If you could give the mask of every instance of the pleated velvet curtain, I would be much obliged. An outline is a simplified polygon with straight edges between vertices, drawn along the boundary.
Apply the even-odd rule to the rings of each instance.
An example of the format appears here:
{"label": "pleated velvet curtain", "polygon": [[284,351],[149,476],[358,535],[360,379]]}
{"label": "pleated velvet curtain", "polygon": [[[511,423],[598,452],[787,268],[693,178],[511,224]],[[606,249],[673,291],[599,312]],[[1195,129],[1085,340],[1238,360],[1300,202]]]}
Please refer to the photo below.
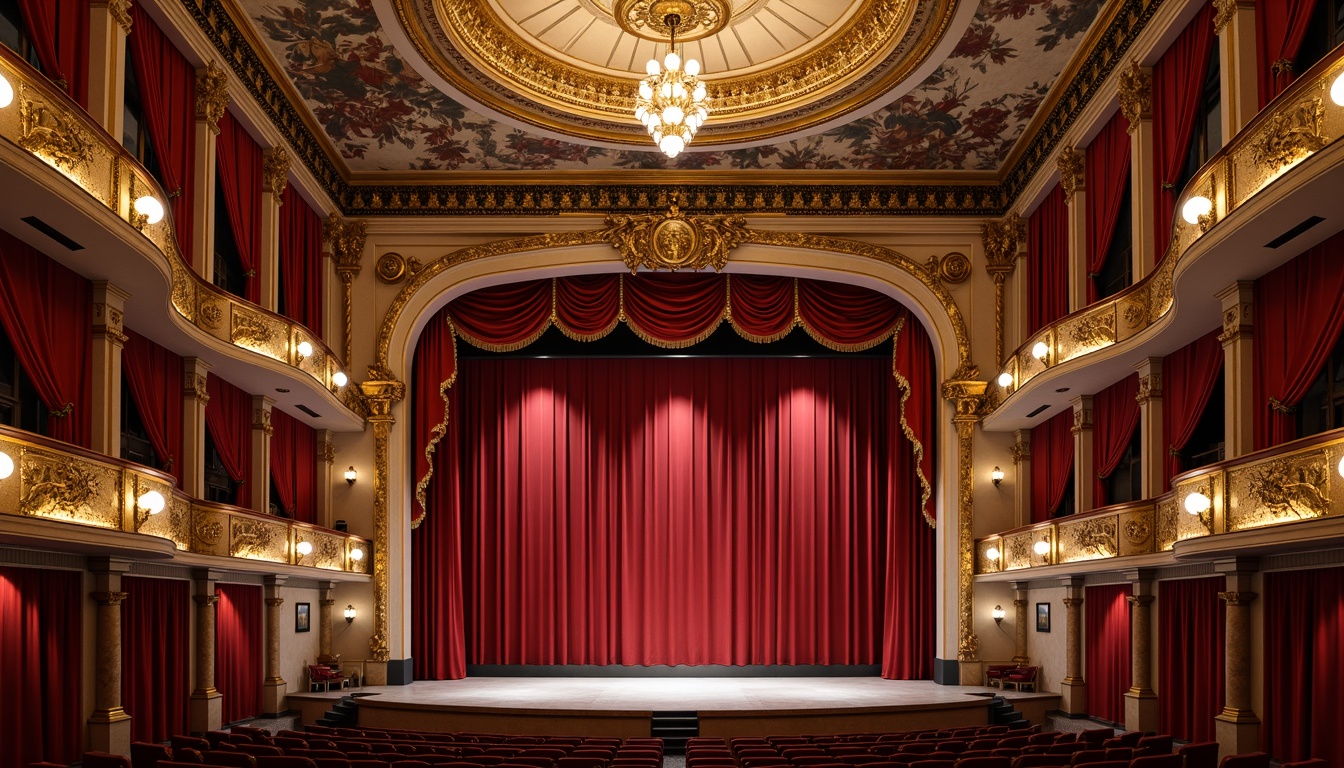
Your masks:
{"label": "pleated velvet curtain", "polygon": [[1211,578],[1159,581],[1158,610],[1158,648],[1159,660],[1158,679],[1160,732],[1191,742],[1215,741],[1214,717],[1222,710],[1224,698],[1225,608],[1218,594],[1226,588],[1226,579],[1220,576]]}
{"label": "pleated velvet curtain", "polygon": [[1032,482],[1032,522],[1042,522],[1051,519],[1062,502],[1070,486],[1075,452],[1075,440],[1072,433],[1073,417],[1071,408],[1065,410],[1031,430],[1032,462],[1031,466]]}
{"label": "pleated velvet curtain", "polygon": [[88,108],[89,38],[90,0],[17,0],[29,38],[37,53],[44,74],[59,86],[82,107]]}
{"label": "pleated velvet curtain", "polygon": [[1161,260],[1170,244],[1175,215],[1176,195],[1182,191],[1166,185],[1177,183],[1183,170],[1190,145],[1212,48],[1217,43],[1213,23],[1215,9],[1210,1],[1195,16],[1154,66],[1152,76],[1152,104],[1155,164],[1154,184],[1155,216],[1154,220],[1155,258]]}
{"label": "pleated velvet curtain", "polygon": [[0,696],[0,765],[24,766],[41,761],[71,764],[83,753],[82,658],[82,611],[85,599],[81,572],[20,568],[0,566],[0,677],[4,682],[5,695]]}
{"label": "pleated velvet curtain", "polygon": [[124,576],[121,587],[127,596],[122,605],[123,706],[132,718],[132,740],[153,742],[166,741],[170,736],[187,732],[188,701],[191,688],[190,669],[191,640],[190,636],[191,604],[188,581]]}
{"label": "pleated velvet curtain", "polygon": [[1188,445],[1211,397],[1223,368],[1223,351],[1219,336],[1222,329],[1217,329],[1165,357],[1163,363],[1163,423],[1168,450],[1164,462],[1165,486],[1169,486],[1172,478],[1184,469],[1178,452]]}
{"label": "pleated velvet curtain", "polygon": [[261,254],[261,215],[263,156],[261,147],[231,113],[226,110],[219,122],[220,131],[217,141],[217,170],[228,220],[245,278],[244,298],[254,303],[260,303],[260,279],[256,276]]}
{"label": "pleated velvet curtain", "polygon": [[259,715],[262,710],[262,591],[260,586],[254,585],[220,583],[215,587],[219,598],[216,608],[216,686],[222,695],[222,719],[225,724],[233,723]]}
{"label": "pleated velvet curtain", "polygon": [[1095,394],[1093,400],[1094,424],[1093,445],[1096,478],[1094,486],[1095,506],[1100,507],[1109,503],[1105,481],[1119,465],[1138,425],[1140,410],[1136,397],[1138,390],[1138,374],[1136,373]]}
{"label": "pleated velvet curtain", "polygon": [[1027,277],[1028,283],[1027,332],[1029,336],[1069,312],[1068,266],[1068,209],[1065,195],[1061,186],[1056,184],[1029,218],[1027,225]]}
{"label": "pleated velvet curtain", "polygon": [[1086,646],[1085,679],[1087,683],[1088,714],[1092,717],[1116,723],[1124,722],[1124,704],[1123,695],[1131,686],[1131,635],[1128,597],[1132,592],[1129,584],[1112,585],[1090,586],[1085,589],[1085,640]]}
{"label": "pleated velvet curtain", "polygon": [[1131,138],[1128,132],[1129,122],[1121,113],[1116,113],[1086,149],[1085,166],[1088,182],[1085,198],[1086,216],[1087,252],[1086,258],[1089,277],[1087,285],[1088,303],[1095,302],[1099,296],[1096,278],[1103,270],[1117,226],[1129,226],[1129,222],[1119,223],[1119,217],[1126,195],[1130,173]]}
{"label": "pleated velvet curtain", "polygon": [[159,468],[172,473],[180,485],[183,467],[178,458],[182,456],[183,424],[183,363],[181,357],[167,349],[156,344],[128,328],[126,332],[127,340],[123,347],[123,369],[135,404],[159,462]]}
{"label": "pleated velvet curtain", "polygon": [[1260,109],[1264,108],[1270,101],[1289,86],[1298,73],[1293,71],[1293,64],[1300,51],[1310,26],[1310,19],[1319,0],[1274,0],[1255,4],[1255,22],[1257,53],[1257,77]]}
{"label": "pleated velvet curtain", "polygon": [[280,410],[273,410],[271,420],[273,431],[271,442],[271,477],[277,493],[277,502],[286,515],[302,522],[316,523],[317,458],[316,449],[316,433],[312,428]]}
{"label": "pleated velvet curtain", "polygon": [[1279,763],[1319,758],[1331,765],[1344,765],[1344,707],[1340,707],[1339,692],[1344,689],[1344,659],[1339,652],[1344,646],[1344,567],[1267,573],[1265,577],[1264,612],[1265,711],[1263,721],[1264,748]]}
{"label": "pleated velvet curtain", "polygon": [[207,429],[227,473],[232,481],[238,484],[235,505],[246,507],[250,504],[251,492],[248,482],[251,456],[252,395],[211,373],[207,375],[207,391],[210,397],[205,410]]}
{"label": "pleated velvet curtain", "polygon": [[321,218],[291,184],[283,192],[280,213],[280,259],[279,290],[283,303],[284,314],[303,325],[321,339],[323,331],[322,324],[323,259],[322,250],[323,232]]}

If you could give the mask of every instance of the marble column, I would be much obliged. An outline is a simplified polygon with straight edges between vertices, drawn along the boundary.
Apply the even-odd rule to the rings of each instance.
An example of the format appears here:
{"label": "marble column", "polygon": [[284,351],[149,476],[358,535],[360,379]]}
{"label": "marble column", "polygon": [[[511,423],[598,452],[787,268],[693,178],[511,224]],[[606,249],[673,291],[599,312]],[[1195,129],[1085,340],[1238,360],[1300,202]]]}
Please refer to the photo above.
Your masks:
{"label": "marble column", "polygon": [[1074,459],[1074,489],[1075,511],[1080,513],[1091,510],[1095,507],[1094,476],[1093,405],[1091,395],[1085,395],[1073,399],[1072,403],[1074,422],[1072,428],[1075,442]]}
{"label": "marble column", "polygon": [[1127,599],[1131,607],[1131,686],[1125,694],[1125,728],[1130,731],[1158,731],[1158,697],[1152,687],[1152,636],[1151,605],[1155,598],[1155,582],[1153,572],[1148,570],[1128,571],[1125,576],[1132,582],[1132,593]]}
{"label": "marble column", "polygon": [[127,59],[127,36],[131,29],[130,0],[93,0],[90,4],[88,101],[88,113],[113,137],[119,138],[123,135],[125,70]]}
{"label": "marble column", "polygon": [[271,413],[275,400],[261,395],[253,395],[253,416],[251,436],[251,466],[249,474],[251,509],[262,514],[270,514],[270,459],[271,439],[274,429],[271,423]]}
{"label": "marble column", "polygon": [[1220,79],[1222,128],[1224,143],[1248,124],[1258,112],[1257,53],[1254,0],[1215,0],[1216,8],[1215,29],[1219,38]]}
{"label": "marble column", "polygon": [[1061,704],[1062,711],[1071,715],[1081,715],[1087,713],[1087,696],[1082,664],[1084,581],[1082,576],[1074,576],[1063,579],[1062,584],[1066,590],[1066,596],[1063,601],[1066,608],[1066,674],[1061,684],[1062,699]]}
{"label": "marble column", "polygon": [[1154,180],[1156,169],[1155,144],[1151,101],[1152,69],[1138,66],[1137,61],[1131,61],[1129,65],[1122,68],[1119,78],[1119,96],[1121,112],[1127,120],[1131,143],[1130,184],[1132,243],[1132,282],[1137,282],[1153,271],[1155,264],[1163,255],[1155,253],[1155,234],[1156,186]]}
{"label": "marble column", "polygon": [[108,456],[120,456],[121,446],[122,356],[123,346],[127,339],[123,326],[125,303],[130,294],[105,281],[93,282],[91,364],[90,371],[92,383],[92,448]]}
{"label": "marble column", "polygon": [[95,589],[90,595],[96,604],[95,644],[95,681],[94,710],[88,721],[88,741],[90,750],[129,756],[131,740],[131,718],[122,707],[122,636],[121,605],[127,596],[122,590],[122,577],[130,568],[130,562],[106,558],[94,558],[89,565],[94,577]]}
{"label": "marble column", "polygon": [[[193,224],[194,242],[181,244],[192,251],[185,257],[195,268],[200,277],[208,283],[213,281],[214,257],[214,226],[217,140],[220,130],[218,124],[226,109],[229,101],[228,77],[212,60],[206,68],[197,70],[194,172]],[[171,198],[175,190],[166,190]]]}
{"label": "marble column", "polygon": [[195,686],[189,700],[189,728],[192,733],[201,734],[211,730],[218,730],[222,724],[222,696],[215,686],[216,624],[216,607],[219,599],[215,589],[220,573],[212,571],[197,571],[193,573],[194,585],[193,599],[196,605],[195,660]]}
{"label": "marble column", "polygon": [[207,388],[207,376],[211,366],[199,358],[188,357],[183,359],[183,455],[176,459],[181,462],[183,491],[190,497],[196,499],[205,499],[205,482],[204,473],[206,428],[205,409],[209,399]]}
{"label": "marble column", "polygon": [[284,148],[273,148],[263,151],[263,188],[258,191],[262,198],[260,227],[262,247],[258,267],[259,299],[263,309],[279,313],[280,249],[280,218],[283,195],[288,182],[287,176],[290,165],[290,157]]}
{"label": "marble column", "polygon": [[1010,586],[1014,591],[1015,651],[1013,661],[1018,664],[1025,665],[1030,663],[1028,647],[1029,614],[1028,610],[1029,602],[1028,582],[1010,582]]}
{"label": "marble column", "polygon": [[1029,525],[1031,521],[1032,503],[1031,430],[1014,430],[1014,444],[1009,448],[1014,465],[1014,526],[1019,527]]}
{"label": "marble column", "polygon": [[1140,406],[1140,423],[1142,499],[1152,499],[1165,493],[1165,462],[1167,454],[1167,444],[1164,433],[1162,357],[1150,357],[1142,360],[1135,366],[1139,374],[1137,400]]}
{"label": "marble column", "polygon": [[1067,146],[1062,150],[1057,162],[1061,185],[1068,207],[1069,279],[1069,311],[1077,311],[1087,305],[1087,288],[1089,277],[1086,264],[1087,252],[1085,169],[1085,153],[1072,146]]}
{"label": "marble column", "polygon": [[263,682],[263,714],[267,717],[273,717],[287,710],[286,701],[288,686],[282,676],[281,659],[281,608],[285,600],[279,596],[280,589],[287,580],[285,576],[268,575],[264,577],[265,627],[266,644],[265,649],[265,674]]}
{"label": "marble column", "polygon": [[1260,747],[1260,720],[1253,709],[1252,692],[1252,674],[1253,640],[1251,630],[1251,607],[1258,595],[1253,589],[1253,578],[1258,565],[1253,559],[1243,559],[1215,562],[1215,570],[1225,574],[1226,591],[1219,593],[1219,598],[1225,602],[1225,700],[1223,710],[1215,718],[1215,728],[1221,755],[1241,754],[1258,751]]}
{"label": "marble column", "polygon": [[1254,283],[1250,281],[1237,281],[1216,294],[1222,305],[1223,333],[1218,337],[1224,349],[1225,459],[1229,460],[1251,453],[1254,449],[1253,426],[1256,406],[1253,393],[1254,371],[1254,338],[1253,315]]}

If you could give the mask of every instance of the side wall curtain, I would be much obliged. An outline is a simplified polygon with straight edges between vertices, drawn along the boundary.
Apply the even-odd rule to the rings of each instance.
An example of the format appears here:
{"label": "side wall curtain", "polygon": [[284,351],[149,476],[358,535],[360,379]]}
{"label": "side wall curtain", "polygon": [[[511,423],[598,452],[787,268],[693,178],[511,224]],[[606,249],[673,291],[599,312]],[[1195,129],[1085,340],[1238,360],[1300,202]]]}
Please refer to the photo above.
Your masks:
{"label": "side wall curtain", "polygon": [[1064,411],[1032,429],[1031,435],[1032,465],[1032,505],[1031,514],[1032,522],[1048,521],[1062,502],[1068,490],[1072,473],[1075,450],[1075,439],[1072,433],[1073,416],[1071,408]]}
{"label": "side wall curtain", "polygon": [[285,514],[301,522],[316,523],[316,518],[317,459],[316,452],[316,435],[314,429],[279,410],[272,410],[273,435],[271,441],[271,477],[277,492],[276,501]]}
{"label": "side wall curtain", "polygon": [[1225,588],[1225,578],[1220,577],[1159,582],[1158,617],[1159,634],[1158,646],[1159,660],[1158,679],[1160,732],[1191,742],[1215,741],[1214,717],[1221,711],[1224,699],[1225,608],[1218,595]]}
{"label": "side wall curtain", "polygon": [[6,232],[0,231],[0,323],[12,344],[21,366],[32,382],[39,397],[51,412],[48,425],[51,437],[84,447],[90,447],[92,387],[90,364],[92,345],[91,289],[88,281]]}
{"label": "side wall curtain", "polygon": [[1140,410],[1136,397],[1138,390],[1138,374],[1136,373],[1097,393],[1093,398],[1094,421],[1095,426],[1093,433],[1095,469],[1097,477],[1094,485],[1095,505],[1100,508],[1108,503],[1104,479],[1109,477],[1119,465],[1138,425]]}
{"label": "side wall curtain", "polygon": [[217,170],[230,225],[246,280],[243,298],[254,303],[260,303],[260,282],[256,273],[260,262],[261,246],[261,217],[263,157],[261,148],[243,126],[226,110],[219,123],[220,132],[217,142]]}
{"label": "side wall curtain", "polygon": [[70,765],[82,755],[82,611],[84,600],[82,572],[31,569],[0,566],[0,678],[4,679],[5,695],[0,697],[0,764],[22,767],[34,762],[47,761]]}
{"label": "side wall curtain", "polygon": [[1169,487],[1171,479],[1183,470],[1181,458],[1176,452],[1188,445],[1211,397],[1223,368],[1223,350],[1219,337],[1221,329],[1215,330],[1165,357],[1163,364],[1163,421],[1165,438],[1163,442],[1168,449],[1164,462],[1165,487]]}
{"label": "side wall curtain", "polygon": [[1128,598],[1132,591],[1129,584],[1090,587],[1085,588],[1085,677],[1087,684],[1088,714],[1092,717],[1121,724],[1124,720],[1124,705],[1123,694],[1129,689],[1131,681],[1131,634]]}
{"label": "side wall curtain", "polygon": [[1176,195],[1182,190],[1164,188],[1164,183],[1177,183],[1185,165],[1212,47],[1216,42],[1213,21],[1215,9],[1210,1],[1200,10],[1154,66],[1152,78],[1152,101],[1155,165],[1154,184],[1155,216],[1154,220],[1155,258],[1161,260],[1170,244],[1175,214]]}
{"label": "side wall curtain", "polygon": [[1256,3],[1255,18],[1259,106],[1262,110],[1270,101],[1289,86],[1297,73],[1292,71],[1293,63],[1300,51],[1309,27],[1310,19],[1319,0],[1275,0],[1271,2]]}
{"label": "side wall curtain", "polygon": [[1086,149],[1085,165],[1088,182],[1085,198],[1087,239],[1088,303],[1097,301],[1098,291],[1094,276],[1102,272],[1118,225],[1129,226],[1129,222],[1119,222],[1119,217],[1127,191],[1130,172],[1131,139],[1128,131],[1129,121],[1120,113],[1116,113]]}
{"label": "side wall curtain", "polygon": [[132,719],[132,740],[156,742],[167,740],[171,735],[187,733],[187,714],[191,687],[190,670],[191,643],[190,638],[191,606],[189,582],[181,580],[125,577],[122,582],[127,597],[122,606],[123,705]]}
{"label": "side wall curtain", "polygon": [[244,507],[250,505],[251,489],[248,483],[251,461],[252,396],[211,373],[207,377],[207,391],[210,398],[206,407],[206,426],[226,471],[231,479],[238,484],[235,504]]}
{"label": "side wall curtain", "polygon": [[259,585],[220,584],[216,588],[219,599],[216,608],[216,685],[223,697],[222,719],[225,724],[232,723],[259,715],[262,710],[262,591]]}
{"label": "side wall curtain", "polygon": [[1254,351],[1255,361],[1254,393],[1255,403],[1254,445],[1257,450],[1288,442],[1296,437],[1296,419],[1292,410],[1307,393],[1328,359],[1344,328],[1344,237],[1344,233],[1334,236],[1257,280],[1255,286],[1256,325]]}
{"label": "side wall curtain", "polygon": [[123,367],[129,388],[159,462],[160,468],[173,474],[180,486],[183,470],[181,461],[183,433],[183,363],[181,357],[147,339],[128,328],[126,332],[128,338],[123,349]]}
{"label": "side wall curtain", "polygon": [[1344,765],[1344,707],[1340,707],[1339,692],[1344,689],[1344,659],[1339,652],[1344,646],[1344,567],[1267,573],[1265,577],[1264,611],[1265,675],[1264,749],[1280,762],[1322,758],[1330,765]]}
{"label": "side wall curtain", "polygon": [[291,183],[283,192],[280,213],[280,243],[279,288],[285,315],[301,324],[320,338],[323,332],[322,305],[324,265],[322,251],[322,220]]}
{"label": "side wall curtain", "polygon": [[1027,270],[1028,290],[1027,331],[1029,335],[1068,313],[1069,308],[1068,267],[1068,211],[1065,195],[1060,185],[1056,184],[1028,220]]}
{"label": "side wall curtain", "polygon": [[196,263],[193,232],[196,78],[195,67],[184,57],[139,4],[131,4],[132,30],[128,37],[129,65],[134,66],[144,108],[147,129],[159,162],[161,180],[170,199],[169,204],[178,247],[191,265]]}
{"label": "side wall curtain", "polygon": [[31,42],[36,50],[45,75],[53,81],[81,106],[88,109],[89,39],[90,0],[17,0]]}

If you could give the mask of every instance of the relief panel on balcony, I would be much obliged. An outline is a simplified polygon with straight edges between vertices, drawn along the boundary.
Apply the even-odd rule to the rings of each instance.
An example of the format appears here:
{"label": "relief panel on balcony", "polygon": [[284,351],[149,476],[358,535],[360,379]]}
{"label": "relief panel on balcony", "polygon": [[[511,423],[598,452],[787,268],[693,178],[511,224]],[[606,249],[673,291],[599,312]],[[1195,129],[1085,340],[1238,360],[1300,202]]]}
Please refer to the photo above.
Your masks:
{"label": "relief panel on balcony", "polygon": [[1121,513],[1119,519],[1119,556],[1127,556],[1152,553],[1154,549],[1155,525],[1154,527],[1155,508],[1129,510]]}
{"label": "relief panel on balcony", "polygon": [[1113,557],[1118,554],[1118,515],[1108,515],[1100,517],[1091,517],[1076,521],[1062,521],[1057,525],[1059,538],[1057,562],[1072,562]]}
{"label": "relief panel on balcony", "polygon": [[1060,363],[1113,344],[1116,340],[1116,306],[1112,303],[1074,318],[1067,319],[1061,324],[1057,336],[1056,362]]}
{"label": "relief panel on balcony", "polygon": [[1229,499],[1227,531],[1251,529],[1273,524],[1318,518],[1330,514],[1332,477],[1330,455],[1326,448],[1275,458],[1229,471]]}
{"label": "relief panel on balcony", "polygon": [[118,470],[83,462],[72,462],[66,457],[25,446],[22,451],[20,463],[21,479],[18,507],[21,514],[64,520],[103,528],[120,529],[122,524],[121,476]]}
{"label": "relief panel on balcony", "polygon": [[277,562],[288,562],[290,544],[288,527],[285,523],[240,516],[231,519],[229,550],[230,556]]}

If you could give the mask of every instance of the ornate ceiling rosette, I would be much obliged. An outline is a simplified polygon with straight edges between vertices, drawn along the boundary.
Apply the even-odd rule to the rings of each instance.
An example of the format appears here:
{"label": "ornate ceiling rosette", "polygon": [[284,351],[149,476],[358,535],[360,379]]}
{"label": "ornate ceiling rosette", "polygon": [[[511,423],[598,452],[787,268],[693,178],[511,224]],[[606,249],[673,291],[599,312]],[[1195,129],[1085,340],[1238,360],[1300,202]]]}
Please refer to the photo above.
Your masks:
{"label": "ornate ceiling rosette", "polygon": [[[711,118],[696,136],[696,149],[754,146],[815,132],[884,106],[921,82],[959,37],[970,15],[957,13],[965,0],[695,0],[689,26],[677,30],[682,55],[699,60],[712,102]],[[648,140],[643,126],[631,118],[637,86],[648,60],[666,53],[666,33],[647,0],[388,0],[397,18],[383,18],[384,27],[395,25],[404,33],[425,74],[448,95],[502,121],[559,138],[612,147],[645,146]]]}

